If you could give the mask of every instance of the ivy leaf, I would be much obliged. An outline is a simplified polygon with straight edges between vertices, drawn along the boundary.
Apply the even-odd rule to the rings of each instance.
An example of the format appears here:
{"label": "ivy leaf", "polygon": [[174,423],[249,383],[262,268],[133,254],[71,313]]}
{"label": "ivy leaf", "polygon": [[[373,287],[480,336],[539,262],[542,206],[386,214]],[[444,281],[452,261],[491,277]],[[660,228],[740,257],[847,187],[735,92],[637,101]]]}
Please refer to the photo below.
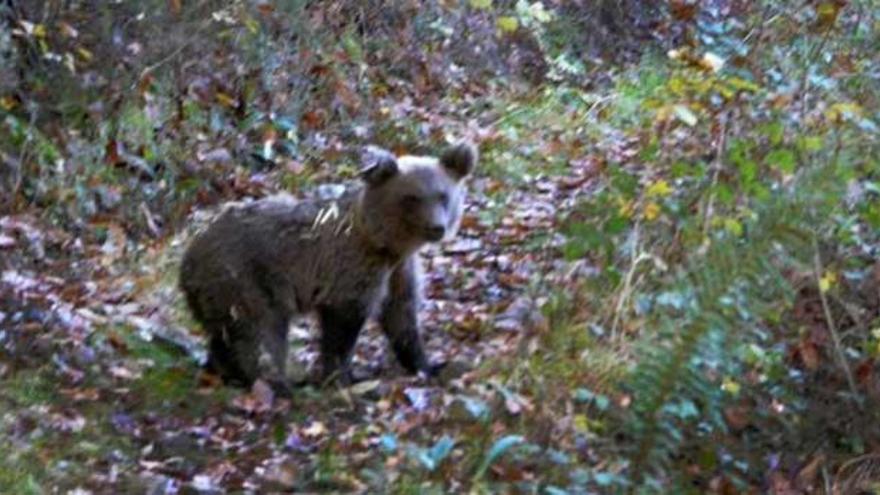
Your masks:
{"label": "ivy leaf", "polygon": [[469,397],[463,396],[459,397],[466,409],[474,418],[481,419],[488,417],[490,411],[485,402]]}
{"label": "ivy leaf", "polygon": [[470,0],[470,4],[472,8],[476,9],[489,10],[492,6],[492,0]]}
{"label": "ivy leaf", "polygon": [[758,165],[753,160],[745,159],[745,158],[738,163],[742,182],[746,187],[750,187],[756,181],[758,173]]}
{"label": "ivy leaf", "polygon": [[450,454],[455,442],[450,436],[443,436],[440,440],[438,440],[432,448],[428,452],[428,454],[433,461],[438,465]]}
{"label": "ivy leaf", "polygon": [[725,218],[724,221],[724,228],[734,236],[737,237],[741,237],[744,230],[742,224],[737,220],[733,218]]}
{"label": "ivy leaf", "polygon": [[577,402],[585,403],[590,401],[596,396],[591,390],[584,388],[579,388],[574,391],[573,395],[573,399]]}
{"label": "ivy leaf", "polygon": [[788,149],[779,149],[771,152],[767,155],[766,160],[768,164],[779,169],[783,172],[789,174],[793,173],[796,167],[796,159],[794,153]]}
{"label": "ivy leaf", "polygon": [[351,32],[346,32],[341,39],[342,46],[346,53],[354,62],[359,63],[363,61],[364,57],[362,48]]}
{"label": "ivy leaf", "polygon": [[600,486],[609,486],[615,479],[615,475],[610,473],[600,472],[594,474],[593,478],[596,483]]}
{"label": "ivy leaf", "polygon": [[397,450],[398,446],[398,441],[396,436],[392,433],[386,433],[380,437],[380,443],[383,449],[387,452],[393,452]]}
{"label": "ivy leaf", "polygon": [[765,130],[770,141],[771,145],[778,145],[782,143],[784,136],[784,127],[781,122],[775,121],[770,124],[766,126],[764,130]]}
{"label": "ivy leaf", "polygon": [[476,478],[482,478],[482,477],[494,461],[502,455],[513,446],[523,443],[525,441],[524,437],[517,435],[508,435],[496,441],[489,450],[483,462],[477,472]]}
{"label": "ivy leaf", "polygon": [[805,136],[798,141],[799,148],[807,152],[814,152],[818,151],[822,149],[824,144],[822,138],[818,136]]}
{"label": "ivy leaf", "polygon": [[439,440],[429,449],[416,449],[414,453],[419,462],[430,471],[434,471],[450,453],[454,445],[454,440],[448,436],[444,436]]}

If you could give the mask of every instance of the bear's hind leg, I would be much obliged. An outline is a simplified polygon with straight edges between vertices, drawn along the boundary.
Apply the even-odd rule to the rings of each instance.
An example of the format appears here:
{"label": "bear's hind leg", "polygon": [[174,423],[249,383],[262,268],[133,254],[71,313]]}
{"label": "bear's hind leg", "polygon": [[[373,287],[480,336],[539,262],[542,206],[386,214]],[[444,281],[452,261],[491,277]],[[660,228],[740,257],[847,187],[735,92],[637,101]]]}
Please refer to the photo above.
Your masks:
{"label": "bear's hind leg", "polygon": [[223,339],[222,335],[212,333],[208,341],[208,358],[205,367],[208,371],[219,376],[225,383],[231,383],[240,378],[242,374],[241,370],[237,369],[235,361],[233,357],[232,351]]}

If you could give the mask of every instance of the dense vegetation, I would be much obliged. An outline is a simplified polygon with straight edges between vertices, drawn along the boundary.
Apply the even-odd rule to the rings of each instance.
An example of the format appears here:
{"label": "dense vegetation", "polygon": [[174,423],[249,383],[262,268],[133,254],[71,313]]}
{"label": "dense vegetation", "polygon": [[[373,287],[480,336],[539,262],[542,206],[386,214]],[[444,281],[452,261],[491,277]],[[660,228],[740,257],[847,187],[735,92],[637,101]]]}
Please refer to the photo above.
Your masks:
{"label": "dense vegetation", "polygon": [[[0,422],[0,493],[164,493],[236,490],[422,493],[869,493],[880,490],[880,192],[880,2],[873,0],[550,1],[486,0],[416,2],[268,0],[4,1],[0,1]],[[379,144],[400,153],[434,152],[456,136],[480,143],[481,161],[459,239],[427,253],[429,302],[423,310],[429,351],[451,363],[440,381],[403,376],[372,328],[358,349],[355,364],[370,379],[345,389],[303,389],[289,401],[259,384],[249,391],[225,387],[198,369],[204,344],[174,285],[181,248],[217,204],[284,191],[307,197],[352,179],[364,144]],[[308,373],[315,357],[315,335],[305,323],[292,329],[298,373]]]}

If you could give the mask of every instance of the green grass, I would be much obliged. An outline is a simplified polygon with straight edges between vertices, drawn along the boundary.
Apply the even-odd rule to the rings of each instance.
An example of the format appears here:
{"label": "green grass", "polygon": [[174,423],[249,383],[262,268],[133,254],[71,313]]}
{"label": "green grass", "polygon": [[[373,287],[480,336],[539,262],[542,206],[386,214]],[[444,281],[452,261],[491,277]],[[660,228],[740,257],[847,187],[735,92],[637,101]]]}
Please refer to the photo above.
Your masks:
{"label": "green grass", "polygon": [[[115,411],[115,401],[100,400],[76,402],[58,392],[58,385],[44,369],[23,370],[2,383],[3,401],[13,405],[0,420],[0,429],[5,433],[0,438],[0,493],[44,493],[43,486],[75,488],[78,480],[88,480],[93,463],[114,451],[129,455],[135,451],[128,438],[113,431],[109,419]],[[83,417],[85,421],[80,430],[68,431],[52,427],[51,415],[68,413]]]}
{"label": "green grass", "polygon": [[54,398],[53,393],[53,386],[49,379],[45,378],[43,368],[24,371],[14,374],[11,378],[3,381],[2,392],[0,398],[5,398],[17,408],[22,408],[37,405],[50,404]]}

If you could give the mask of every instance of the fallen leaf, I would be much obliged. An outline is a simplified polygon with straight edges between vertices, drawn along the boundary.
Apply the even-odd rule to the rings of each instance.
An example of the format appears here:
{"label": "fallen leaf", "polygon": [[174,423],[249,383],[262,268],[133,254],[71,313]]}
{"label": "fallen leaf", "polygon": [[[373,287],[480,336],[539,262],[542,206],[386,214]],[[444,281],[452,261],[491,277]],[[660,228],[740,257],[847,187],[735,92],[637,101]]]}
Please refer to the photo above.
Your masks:
{"label": "fallen leaf", "polygon": [[240,395],[233,400],[232,405],[241,410],[250,414],[261,414],[271,410],[274,402],[274,393],[269,385],[263,380],[259,379],[254,382],[249,393]]}
{"label": "fallen leaf", "polygon": [[673,108],[673,112],[676,117],[681,121],[687,125],[692,127],[697,124],[698,119],[691,109],[684,105],[675,105]]}
{"label": "fallen leaf", "polygon": [[304,436],[313,438],[321,436],[327,433],[328,431],[326,427],[322,422],[318,421],[313,421],[310,425],[302,430]]}
{"label": "fallen leaf", "polygon": [[0,249],[10,248],[16,246],[16,240],[9,236],[0,233]]}

